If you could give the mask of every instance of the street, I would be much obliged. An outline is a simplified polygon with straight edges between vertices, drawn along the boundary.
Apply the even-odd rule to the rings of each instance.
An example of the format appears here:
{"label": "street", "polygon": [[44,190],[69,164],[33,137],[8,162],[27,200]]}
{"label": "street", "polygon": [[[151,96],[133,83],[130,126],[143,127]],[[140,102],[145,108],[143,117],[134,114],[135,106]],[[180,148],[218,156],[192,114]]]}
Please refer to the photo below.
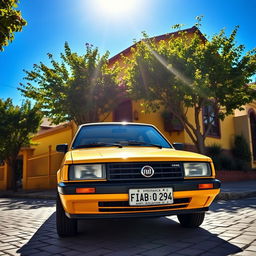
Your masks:
{"label": "street", "polygon": [[256,198],[250,198],[241,200],[225,201],[219,201],[214,203],[211,207],[202,226],[197,229],[187,229],[180,226],[177,222],[176,216],[165,218],[104,220],[82,221],[79,222],[79,235],[72,238],[58,238],[55,229],[55,202],[50,200],[28,199],[8,199],[0,198],[0,213],[1,217],[0,232],[0,255],[34,255],[38,256],[45,255],[82,255],[97,256],[101,255],[112,256],[128,256],[133,255],[150,256],[173,255],[177,256],[192,255],[214,256],[235,255],[256,256]]}

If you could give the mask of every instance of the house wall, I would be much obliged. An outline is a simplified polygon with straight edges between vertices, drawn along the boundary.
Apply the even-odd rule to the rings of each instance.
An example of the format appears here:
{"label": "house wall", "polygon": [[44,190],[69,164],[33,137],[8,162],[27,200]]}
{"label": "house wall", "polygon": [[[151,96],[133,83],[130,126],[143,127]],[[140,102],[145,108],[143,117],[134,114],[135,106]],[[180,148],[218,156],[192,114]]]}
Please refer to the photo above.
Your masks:
{"label": "house wall", "polygon": [[70,145],[76,130],[76,125],[72,122],[53,128],[33,137],[32,141],[33,145],[33,152],[27,150],[23,150],[23,166],[23,189],[31,190],[32,189],[45,189],[56,188],[56,174],[59,167],[63,158],[64,154],[56,152],[56,145],[66,143]]}
{"label": "house wall", "polygon": [[219,144],[221,145],[223,149],[231,149],[232,145],[232,142],[234,138],[235,133],[234,126],[234,122],[233,120],[234,116],[232,115],[225,117],[224,121],[221,121],[220,119],[220,138],[216,138],[210,137],[210,136],[206,138],[206,145],[209,146],[215,143]]}
{"label": "house wall", "polygon": [[249,110],[252,109],[254,109],[256,112],[256,101],[251,103],[250,103],[245,106],[243,110],[235,110],[234,114],[236,117],[239,116],[247,115]]}
{"label": "house wall", "polygon": [[7,164],[2,164],[4,165],[0,165],[0,190],[6,190],[7,188]]}
{"label": "house wall", "polygon": [[51,146],[54,151],[55,149],[57,144],[62,144],[66,143],[70,144],[75,132],[75,128],[71,125],[67,124],[63,125],[63,126],[51,129],[41,134],[34,136],[32,140],[33,148],[35,148],[34,153],[34,155],[44,154],[48,152],[48,146]]}
{"label": "house wall", "polygon": [[133,105],[133,112],[136,111],[137,111],[138,115],[138,120],[134,120],[134,122],[144,123],[148,123],[153,125],[157,127],[161,132],[171,143],[176,142],[184,142],[184,132],[167,132],[166,130],[165,132],[163,119],[161,115],[161,108],[158,112],[154,113],[145,113],[144,109],[141,105],[141,102],[137,101],[136,103],[134,100]]}
{"label": "house wall", "polygon": [[[250,151],[253,152],[252,149],[252,144],[251,135],[249,118],[247,114],[243,114],[245,115],[239,115],[235,117],[234,118],[234,126],[236,135],[243,135],[247,142],[250,148]],[[252,160],[254,159],[252,157],[251,164],[252,168],[256,168],[256,161]],[[247,112],[242,112],[245,113]]]}

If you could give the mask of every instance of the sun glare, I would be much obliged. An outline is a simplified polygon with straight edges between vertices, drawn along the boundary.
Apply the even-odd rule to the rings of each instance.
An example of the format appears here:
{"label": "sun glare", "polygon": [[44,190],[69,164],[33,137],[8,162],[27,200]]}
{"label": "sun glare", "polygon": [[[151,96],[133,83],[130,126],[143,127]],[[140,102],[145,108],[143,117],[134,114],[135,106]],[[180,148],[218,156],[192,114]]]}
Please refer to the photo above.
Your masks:
{"label": "sun glare", "polygon": [[100,15],[105,16],[109,18],[120,18],[124,16],[128,16],[134,14],[135,11],[138,4],[138,1],[134,0],[95,0],[94,2],[94,6],[97,11]]}

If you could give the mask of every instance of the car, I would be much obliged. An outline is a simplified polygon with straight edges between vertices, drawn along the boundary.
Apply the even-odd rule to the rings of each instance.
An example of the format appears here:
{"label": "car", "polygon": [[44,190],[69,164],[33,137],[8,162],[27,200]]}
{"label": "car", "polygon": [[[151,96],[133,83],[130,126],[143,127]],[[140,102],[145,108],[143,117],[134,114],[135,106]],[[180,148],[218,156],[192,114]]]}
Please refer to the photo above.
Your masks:
{"label": "car", "polygon": [[[85,124],[80,126],[70,146],[63,144],[57,145],[56,150],[65,153],[61,166],[57,173],[58,189],[56,207],[56,222],[57,232],[60,237],[71,236],[77,234],[77,220],[82,219],[113,218],[154,217],[176,215],[181,225],[185,227],[195,228],[201,225],[205,217],[205,213],[216,196],[220,191],[220,181],[215,178],[215,172],[213,163],[210,157],[199,154],[182,150],[176,150],[155,126],[148,124],[107,122]],[[182,144],[177,144],[180,148]]]}

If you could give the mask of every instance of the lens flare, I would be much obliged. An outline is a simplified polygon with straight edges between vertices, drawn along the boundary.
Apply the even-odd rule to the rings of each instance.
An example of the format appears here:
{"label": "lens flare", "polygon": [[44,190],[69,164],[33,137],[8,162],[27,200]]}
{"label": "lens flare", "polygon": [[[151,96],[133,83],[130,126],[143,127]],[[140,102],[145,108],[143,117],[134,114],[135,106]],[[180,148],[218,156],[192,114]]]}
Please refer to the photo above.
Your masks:
{"label": "lens flare", "polygon": [[134,0],[96,0],[95,2],[94,0],[95,9],[103,16],[107,16],[113,18],[119,17],[118,18],[125,16],[128,16],[135,12],[136,11],[136,7],[138,4],[138,0],[137,2]]}

